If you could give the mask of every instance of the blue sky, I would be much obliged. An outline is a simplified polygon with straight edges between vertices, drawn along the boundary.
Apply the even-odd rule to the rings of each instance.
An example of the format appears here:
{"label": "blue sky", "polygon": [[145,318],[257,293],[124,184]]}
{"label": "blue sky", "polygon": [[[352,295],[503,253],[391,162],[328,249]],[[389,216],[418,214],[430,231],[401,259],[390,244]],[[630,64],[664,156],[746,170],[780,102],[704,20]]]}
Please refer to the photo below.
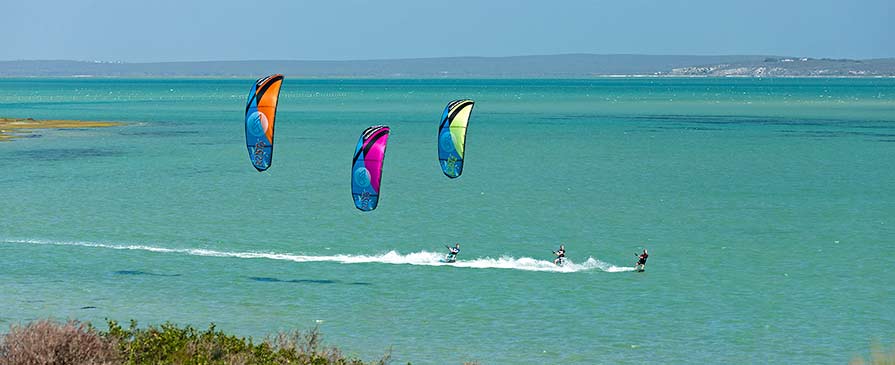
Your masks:
{"label": "blue sky", "polygon": [[3,32],[0,44],[0,60],[35,59],[114,60],[134,62],[159,61],[232,60],[270,59],[331,60],[405,58],[455,56],[499,56],[571,53],[693,54],[698,55],[750,54],[845,58],[895,57],[895,0],[811,1],[723,1],[649,1],[641,0],[615,1],[555,0],[551,1],[469,0],[435,1],[411,0],[378,1],[274,0],[259,1],[197,0],[74,0],[3,0],[0,10]]}

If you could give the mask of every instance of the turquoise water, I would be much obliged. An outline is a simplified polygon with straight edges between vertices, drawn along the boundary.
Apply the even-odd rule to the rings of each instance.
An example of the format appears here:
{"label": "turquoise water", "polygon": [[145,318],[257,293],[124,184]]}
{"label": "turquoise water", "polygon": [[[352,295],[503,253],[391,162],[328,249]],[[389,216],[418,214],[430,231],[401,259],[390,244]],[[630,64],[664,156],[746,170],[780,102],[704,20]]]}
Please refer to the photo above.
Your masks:
{"label": "turquoise water", "polygon": [[[837,364],[869,350],[871,341],[895,341],[895,245],[895,79],[604,79],[582,80],[296,80],[286,77],[279,105],[273,166],[265,173],[254,172],[244,146],[242,114],[251,80],[0,79],[0,116],[124,121],[126,126],[84,130],[34,130],[29,137],[0,144],[0,326],[46,317],[190,324],[203,327],[212,321],[225,331],[258,338],[280,330],[319,326],[329,342],[369,360],[391,347],[398,363],[438,364],[477,360],[486,363],[778,363]],[[380,206],[371,214],[356,211],[349,192],[350,160],[359,133],[374,123],[391,125]],[[436,158],[437,121],[446,102],[462,96],[477,100],[467,139],[467,161],[461,179],[443,177]],[[463,250],[455,266],[439,265],[444,243],[461,242]],[[630,273],[633,251],[647,246],[652,254],[645,273]],[[565,243],[572,264],[556,269],[549,262],[558,243]]]}

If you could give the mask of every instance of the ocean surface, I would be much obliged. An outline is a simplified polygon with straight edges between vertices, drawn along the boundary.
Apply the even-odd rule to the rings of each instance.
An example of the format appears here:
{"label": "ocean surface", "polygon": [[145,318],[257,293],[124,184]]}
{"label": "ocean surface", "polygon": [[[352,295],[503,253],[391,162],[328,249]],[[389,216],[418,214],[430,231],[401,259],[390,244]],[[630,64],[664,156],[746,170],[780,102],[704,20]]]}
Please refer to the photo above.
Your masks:
{"label": "ocean surface", "polygon": [[[845,364],[855,355],[867,354],[874,341],[891,344],[895,336],[895,79],[683,79],[661,78],[567,80],[299,80],[286,77],[279,100],[273,166],[265,174],[254,171],[243,140],[245,100],[253,79],[0,79],[0,117],[125,121],[121,127],[71,130],[35,130],[0,146],[0,328],[41,318],[89,320],[101,326],[106,318],[145,325],[171,321],[203,328],[213,321],[221,330],[258,339],[281,330],[320,328],[327,342],[369,361],[391,348],[397,363],[446,364],[477,360],[484,364],[782,363],[791,364]],[[350,192],[351,159],[359,133],[375,123],[391,126],[378,210],[364,214],[354,208]],[[450,180],[440,172],[435,148],[439,118],[448,101],[466,97],[477,100],[468,129],[466,163],[462,177]],[[633,253],[646,247],[651,255],[645,273],[632,272]],[[457,264],[439,264],[446,244],[462,243]],[[571,263],[563,267],[552,266],[552,251],[564,242]]]}

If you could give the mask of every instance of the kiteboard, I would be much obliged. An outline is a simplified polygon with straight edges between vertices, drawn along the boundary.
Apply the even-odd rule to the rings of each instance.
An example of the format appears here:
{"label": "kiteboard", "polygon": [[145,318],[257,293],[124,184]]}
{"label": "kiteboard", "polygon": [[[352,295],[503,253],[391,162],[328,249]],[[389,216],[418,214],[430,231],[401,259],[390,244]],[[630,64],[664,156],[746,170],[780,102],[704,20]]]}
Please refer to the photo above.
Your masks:
{"label": "kiteboard", "polygon": [[454,258],[443,258],[438,260],[440,261],[438,262],[445,263],[455,263],[456,261],[456,259]]}

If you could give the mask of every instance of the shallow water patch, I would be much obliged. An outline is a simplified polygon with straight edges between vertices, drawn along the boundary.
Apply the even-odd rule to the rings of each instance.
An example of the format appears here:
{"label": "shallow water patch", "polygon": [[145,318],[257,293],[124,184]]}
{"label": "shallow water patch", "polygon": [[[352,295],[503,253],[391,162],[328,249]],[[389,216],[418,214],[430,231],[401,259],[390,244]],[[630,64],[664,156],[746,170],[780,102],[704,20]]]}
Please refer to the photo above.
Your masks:
{"label": "shallow water patch", "polygon": [[11,152],[1,159],[7,160],[18,161],[26,160],[31,161],[60,161],[87,158],[112,157],[118,157],[124,155],[124,152],[115,149],[93,148],[47,148],[49,149],[24,150]]}

